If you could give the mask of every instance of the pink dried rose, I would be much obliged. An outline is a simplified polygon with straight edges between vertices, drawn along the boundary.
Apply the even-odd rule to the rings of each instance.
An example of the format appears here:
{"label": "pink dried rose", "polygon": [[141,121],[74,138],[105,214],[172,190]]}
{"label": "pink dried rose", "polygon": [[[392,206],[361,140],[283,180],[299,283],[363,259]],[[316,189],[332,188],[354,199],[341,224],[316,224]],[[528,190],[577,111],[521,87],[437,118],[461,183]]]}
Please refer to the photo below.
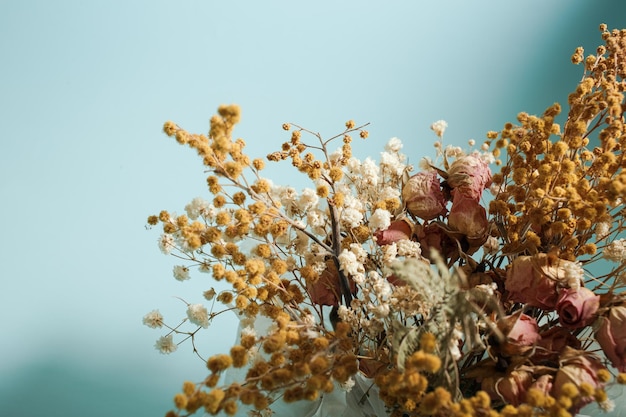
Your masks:
{"label": "pink dried rose", "polygon": [[[327,267],[320,275],[316,282],[307,283],[307,288],[310,298],[313,303],[318,305],[337,306],[341,298],[341,286],[339,274],[335,265],[331,259],[326,262]],[[351,292],[355,293],[356,289],[356,285],[354,281],[348,277],[347,277]]]}
{"label": "pink dried rose", "polygon": [[552,389],[553,385],[553,376],[548,374],[544,374],[537,378],[532,384],[530,388],[536,389],[545,394],[549,394]]}
{"label": "pink dried rose", "polygon": [[597,341],[612,364],[616,368],[621,372],[626,372],[626,307],[622,306],[617,306],[610,308],[607,316],[601,316],[596,323],[596,327],[595,336]]}
{"label": "pink dried rose", "polygon": [[467,155],[458,158],[452,163],[448,171],[448,175],[447,182],[449,186],[453,188],[455,192],[463,194],[467,198],[473,199],[477,201],[479,200],[484,189],[490,185],[492,180],[490,168],[486,162],[477,156],[473,155]]}
{"label": "pink dried rose", "polygon": [[412,214],[424,220],[430,220],[446,213],[446,203],[436,171],[432,170],[418,173],[410,178],[403,188],[402,193],[402,198],[406,205],[408,211]]}
{"label": "pink dried rose", "polygon": [[533,361],[536,362],[549,361],[558,362],[560,354],[567,346],[576,349],[580,349],[581,345],[580,342],[569,330],[559,326],[554,326],[541,333],[540,334],[541,338],[537,343],[533,357]]}
{"label": "pink dried rose", "polygon": [[533,345],[541,339],[539,332],[539,327],[535,319],[525,314],[521,314],[508,334],[508,340],[519,345],[528,346]]}
{"label": "pink dried rose", "polygon": [[532,382],[532,373],[525,371],[521,371],[515,370],[502,377],[494,376],[488,377],[482,380],[481,385],[481,389],[488,393],[493,400],[500,400],[512,405],[517,406],[525,401],[526,395],[528,390],[531,386]]}
{"label": "pink dried rose", "polygon": [[[571,383],[578,387],[583,383],[587,383],[594,388],[602,388],[605,384],[600,381],[597,376],[598,371],[602,369],[606,369],[598,358],[583,351],[567,348],[561,356],[560,367],[555,376],[552,391],[552,397],[557,398],[561,397],[563,385],[567,383]],[[584,397],[578,399],[569,411],[575,415],[582,408],[593,401],[593,397]]]}
{"label": "pink dried rose", "polygon": [[505,288],[508,291],[509,299],[515,302],[525,303],[530,306],[538,307],[544,310],[549,311],[554,310],[558,299],[558,295],[556,281],[547,274],[548,270],[548,256],[544,253],[531,256],[519,256],[511,263],[506,273]]}
{"label": "pink dried rose", "polygon": [[485,208],[480,205],[478,201],[467,197],[463,194],[455,193],[452,206],[448,218],[448,224],[450,228],[463,234],[469,239],[476,240],[481,240],[486,237],[489,225],[486,214]]}
{"label": "pink dried rose", "polygon": [[406,240],[411,238],[412,232],[412,225],[406,220],[402,219],[393,221],[389,227],[385,230],[375,232],[374,235],[376,239],[376,243],[379,245],[387,245],[400,240]]}
{"label": "pink dried rose", "polygon": [[581,287],[577,289],[564,289],[560,292],[556,307],[557,312],[559,316],[559,321],[563,327],[574,329],[590,325],[595,319],[595,315],[599,307],[600,297],[587,288]]}

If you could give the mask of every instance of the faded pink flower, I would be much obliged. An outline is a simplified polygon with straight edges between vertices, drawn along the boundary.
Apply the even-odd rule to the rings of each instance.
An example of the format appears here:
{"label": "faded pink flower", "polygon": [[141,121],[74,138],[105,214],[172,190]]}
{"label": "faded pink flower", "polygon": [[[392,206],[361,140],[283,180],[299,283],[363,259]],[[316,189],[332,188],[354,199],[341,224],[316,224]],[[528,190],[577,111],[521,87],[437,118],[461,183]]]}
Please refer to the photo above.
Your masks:
{"label": "faded pink flower", "polygon": [[425,220],[430,220],[446,213],[446,203],[436,171],[431,170],[418,173],[410,178],[402,190],[402,196],[407,208],[410,213]]}
{"label": "faded pink flower", "polygon": [[578,289],[565,289],[561,291],[556,305],[556,309],[559,315],[559,321],[563,327],[573,329],[583,327],[589,325],[594,321],[596,313],[599,307],[600,297],[596,295],[590,290],[585,287],[581,287]]}
{"label": "faded pink flower", "polygon": [[[311,300],[314,304],[321,305],[334,306],[339,305],[341,298],[341,286],[339,274],[335,265],[331,259],[326,262],[327,267],[320,275],[316,282],[310,283],[307,282],[307,290]],[[348,277],[347,278],[353,294],[356,290],[356,285],[354,281]]]}
{"label": "faded pink flower", "polygon": [[536,389],[540,391],[545,394],[549,394],[552,389],[553,385],[553,376],[548,374],[544,374],[537,378],[532,384],[530,388]]}
{"label": "faded pink flower", "polygon": [[529,372],[516,370],[509,373],[503,377],[494,376],[483,379],[481,383],[481,389],[488,393],[493,400],[502,400],[507,403],[512,405],[517,406],[525,401],[526,394],[532,383],[532,374]]}
{"label": "faded pink flower", "polygon": [[376,243],[379,245],[386,245],[401,240],[407,240],[411,238],[412,232],[412,226],[407,220],[401,219],[392,222],[390,226],[385,230],[375,232],[374,235],[376,239]]}
{"label": "faded pink flower", "polygon": [[[583,351],[579,351],[567,348],[563,355],[560,362],[561,366],[555,376],[552,391],[552,396],[558,398],[561,394],[564,383],[572,383],[579,388],[582,383],[587,383],[596,388],[604,387],[604,383],[598,381],[597,372],[602,369],[606,369],[598,358]],[[593,397],[583,397],[576,402],[569,411],[575,415],[582,408],[593,401]]]}
{"label": "faded pink flower", "polygon": [[537,347],[533,356],[533,360],[539,360],[537,361],[548,360],[557,361],[562,351],[568,346],[575,349],[579,349],[581,346],[580,341],[568,330],[559,326],[555,326],[548,329],[540,334],[541,338],[537,343]]}
{"label": "faded pink flower", "polygon": [[455,193],[461,193],[466,197],[478,201],[482,194],[483,190],[491,185],[491,172],[487,163],[475,155],[467,155],[458,158],[452,163],[448,171],[447,183],[453,188]]}
{"label": "faded pink flower", "polygon": [[546,274],[548,266],[548,256],[544,253],[531,256],[519,256],[511,263],[507,271],[505,283],[505,289],[508,291],[510,299],[515,302],[525,303],[528,305],[540,308],[547,311],[554,310],[558,299],[556,281]]}
{"label": "faded pink flower", "polygon": [[613,366],[621,372],[626,372],[626,307],[622,306],[617,306],[610,309],[607,316],[601,316],[598,320],[595,335],[596,339],[609,360],[610,360]]}
{"label": "faded pink flower", "polygon": [[[455,193],[452,206],[448,218],[448,224],[451,229],[458,231],[465,235],[469,239],[476,239],[481,240],[486,237],[489,224],[487,218],[485,208],[480,205],[477,200],[468,198],[463,194]],[[483,241],[479,242],[482,246]]]}
{"label": "faded pink flower", "polygon": [[525,314],[521,314],[513,326],[508,335],[509,340],[519,345],[528,346],[532,345],[538,342],[541,338],[538,325],[535,319]]}

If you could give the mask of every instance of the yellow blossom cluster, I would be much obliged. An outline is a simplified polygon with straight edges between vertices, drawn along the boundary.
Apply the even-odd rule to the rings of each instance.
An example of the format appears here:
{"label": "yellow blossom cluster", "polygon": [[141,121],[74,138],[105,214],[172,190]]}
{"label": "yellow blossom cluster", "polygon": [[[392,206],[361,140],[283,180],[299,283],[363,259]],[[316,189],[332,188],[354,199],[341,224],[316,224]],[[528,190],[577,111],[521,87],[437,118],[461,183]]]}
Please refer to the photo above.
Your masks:
{"label": "yellow blossom cluster", "polygon": [[[265,410],[274,400],[273,393],[280,392],[285,402],[304,400],[312,401],[322,394],[334,390],[333,381],[344,382],[358,371],[357,357],[350,352],[352,345],[347,324],[340,323],[335,331],[313,338],[306,336],[307,328],[300,323],[291,321],[286,313],[282,312],[276,315],[277,329],[261,337],[246,335],[241,338],[240,344],[232,347],[229,354],[218,354],[208,359],[207,367],[212,373],[199,385],[188,382],[183,384],[183,391],[174,397],[174,404],[178,410],[193,413],[200,409],[210,414],[216,414],[223,411],[227,415],[236,415],[240,403],[259,411]],[[246,380],[241,383],[233,383],[228,386],[217,387],[221,375],[231,367],[241,368],[247,366]],[[180,415],[175,411],[170,411],[171,415]]]}
{"label": "yellow blossom cluster", "polygon": [[[562,128],[557,122],[561,109],[559,104],[551,105],[540,117],[522,113],[518,115],[518,126],[508,122],[497,138],[492,132],[490,137],[496,148],[506,150],[507,160],[500,173],[493,176],[494,184],[499,187],[496,197],[490,204],[490,213],[496,216],[498,230],[493,232],[505,239],[504,254],[519,254],[550,253],[563,259],[573,261],[582,256],[594,256],[598,250],[594,225],[613,221],[614,209],[626,196],[626,160],[622,154],[626,143],[626,126],[624,122],[624,103],[626,56],[626,30],[609,32],[601,25],[606,46],[598,47],[596,53],[584,58],[585,74],[575,91],[571,93],[568,100],[570,108]],[[578,48],[571,59],[576,63],[583,62],[583,49]]]}

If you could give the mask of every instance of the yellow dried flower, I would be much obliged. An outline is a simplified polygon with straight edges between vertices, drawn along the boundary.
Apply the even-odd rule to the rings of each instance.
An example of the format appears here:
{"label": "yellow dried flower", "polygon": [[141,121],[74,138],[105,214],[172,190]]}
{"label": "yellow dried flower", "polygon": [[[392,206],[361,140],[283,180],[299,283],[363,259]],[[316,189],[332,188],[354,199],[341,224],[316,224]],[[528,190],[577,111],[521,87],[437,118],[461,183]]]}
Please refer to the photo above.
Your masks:
{"label": "yellow dried flower", "polygon": [[232,365],[232,359],[229,355],[223,354],[218,354],[211,357],[207,360],[207,367],[211,372],[216,373],[220,372],[228,368]]}

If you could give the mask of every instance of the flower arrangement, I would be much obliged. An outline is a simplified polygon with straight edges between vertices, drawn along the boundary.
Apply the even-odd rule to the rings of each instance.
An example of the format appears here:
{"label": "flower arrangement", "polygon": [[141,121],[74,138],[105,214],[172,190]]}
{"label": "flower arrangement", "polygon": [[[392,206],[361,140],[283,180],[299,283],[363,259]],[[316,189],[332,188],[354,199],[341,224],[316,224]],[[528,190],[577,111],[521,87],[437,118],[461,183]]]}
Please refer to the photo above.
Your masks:
{"label": "flower arrangement", "polygon": [[[245,142],[231,136],[241,114],[237,105],[221,106],[211,120],[208,135],[189,133],[171,121],[164,124],[165,134],[196,150],[210,174],[206,180],[212,201],[197,198],[185,207],[185,216],[162,211],[147,220],[151,226],[162,225],[160,249],[186,262],[174,268],[175,279],[188,280],[192,267],[210,274],[222,289],[208,288],[203,295],[208,304],[187,304],[186,320],[194,329],[167,325],[157,309],[143,318],[147,326],[168,329],[155,346],[161,353],[171,353],[179,346],[174,337],[193,341],[221,313],[232,310],[241,318],[240,335],[230,352],[205,358],[209,376],[198,382],[185,382],[167,417],[197,413],[235,415],[245,408],[250,415],[270,415],[276,402],[321,401],[340,392],[347,409],[356,409],[358,415],[425,416],[570,416],[593,401],[608,412],[614,405],[606,390],[614,383],[626,383],[626,241],[623,237],[626,190],[626,126],[624,121],[626,78],[626,31],[599,26],[605,44],[585,58],[582,47],[576,50],[571,61],[584,64],[584,77],[568,97],[569,111],[562,126],[556,122],[562,108],[556,103],[539,116],[522,113],[499,132],[488,132],[486,141],[478,147],[471,141],[469,150],[443,145],[446,122],[438,121],[431,126],[436,135],[437,161],[424,159],[417,169],[407,164],[400,139],[390,139],[377,161],[352,157],[352,136],[368,137],[367,126],[348,121],[341,133],[328,139],[296,124],[283,124],[290,137],[278,151],[254,160],[244,153]],[[288,161],[312,183],[301,191],[276,185],[262,174],[266,162]]]}

